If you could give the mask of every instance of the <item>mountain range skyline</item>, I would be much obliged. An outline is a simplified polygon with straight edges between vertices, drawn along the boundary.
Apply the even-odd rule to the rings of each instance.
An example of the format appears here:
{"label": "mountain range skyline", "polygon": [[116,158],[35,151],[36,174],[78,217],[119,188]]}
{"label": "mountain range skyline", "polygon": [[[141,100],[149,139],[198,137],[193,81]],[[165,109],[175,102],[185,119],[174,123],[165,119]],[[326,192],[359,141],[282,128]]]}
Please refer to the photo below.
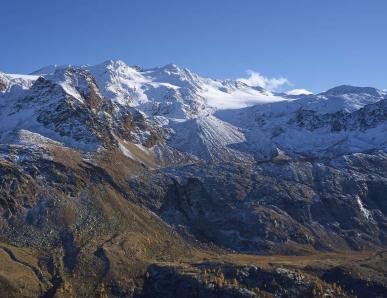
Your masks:
{"label": "mountain range skyline", "polygon": [[[308,90],[307,86],[296,86],[286,78],[278,77],[269,78],[258,72],[251,70],[247,70],[245,73],[246,77],[228,78],[224,79],[216,78],[211,78],[216,80],[235,81],[242,82],[252,87],[259,87],[273,92],[284,93],[289,95],[316,94],[321,93],[338,86],[355,86],[345,82],[344,84],[331,86],[326,89],[313,92]],[[141,65],[128,63],[122,59],[108,59],[96,64],[82,64],[78,65],[68,64],[56,64],[46,65],[26,73],[4,72],[3,73],[16,76],[41,75],[48,71],[52,71],[56,69],[71,67],[78,68],[86,68],[97,65],[116,62],[125,64],[125,65],[146,70],[150,70],[158,68],[165,68],[170,66],[174,66],[191,71],[189,68],[173,63],[168,63],[164,65],[159,65],[147,68],[142,68]],[[364,87],[377,88],[373,86],[355,85],[358,87]],[[387,91],[387,88],[378,88],[378,90]],[[198,72],[194,74],[200,75]],[[0,73],[2,73],[1,68]]]}

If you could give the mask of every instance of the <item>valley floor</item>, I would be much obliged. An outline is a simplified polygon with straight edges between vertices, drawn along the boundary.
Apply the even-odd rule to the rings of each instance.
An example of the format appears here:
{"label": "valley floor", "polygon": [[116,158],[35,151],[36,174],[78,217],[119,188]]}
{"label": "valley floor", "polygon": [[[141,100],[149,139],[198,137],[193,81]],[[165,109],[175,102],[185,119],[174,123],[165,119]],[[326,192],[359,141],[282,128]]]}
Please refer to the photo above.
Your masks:
{"label": "valley floor", "polygon": [[218,251],[195,249],[184,255],[164,261],[154,259],[140,262],[119,259],[119,255],[105,252],[103,258],[108,266],[88,265],[82,267],[83,259],[75,264],[73,271],[60,272],[51,267],[47,258],[52,258],[53,263],[60,262],[60,251],[41,253],[28,248],[20,248],[0,243],[0,287],[1,297],[387,297],[387,251],[372,251],[321,253],[301,256],[271,255],[255,255],[237,254]]}

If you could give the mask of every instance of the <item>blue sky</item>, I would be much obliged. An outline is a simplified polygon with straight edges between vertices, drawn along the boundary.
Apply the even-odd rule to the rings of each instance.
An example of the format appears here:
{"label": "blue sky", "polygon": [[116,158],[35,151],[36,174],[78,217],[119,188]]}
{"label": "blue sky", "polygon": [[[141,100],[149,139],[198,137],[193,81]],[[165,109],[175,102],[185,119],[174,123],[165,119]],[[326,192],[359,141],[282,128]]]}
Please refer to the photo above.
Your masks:
{"label": "blue sky", "polygon": [[246,70],[256,71],[267,77],[286,78],[293,84],[283,88],[304,88],[317,92],[343,83],[364,86],[387,88],[387,0],[381,0],[260,0],[241,0],[237,1],[219,0],[70,0],[63,1],[55,0],[2,0],[0,12],[0,49],[0,71],[14,73],[27,73],[50,64],[94,64],[109,59],[121,59],[131,65],[136,64],[146,68],[171,63],[186,67],[201,75],[221,79],[247,77]]}

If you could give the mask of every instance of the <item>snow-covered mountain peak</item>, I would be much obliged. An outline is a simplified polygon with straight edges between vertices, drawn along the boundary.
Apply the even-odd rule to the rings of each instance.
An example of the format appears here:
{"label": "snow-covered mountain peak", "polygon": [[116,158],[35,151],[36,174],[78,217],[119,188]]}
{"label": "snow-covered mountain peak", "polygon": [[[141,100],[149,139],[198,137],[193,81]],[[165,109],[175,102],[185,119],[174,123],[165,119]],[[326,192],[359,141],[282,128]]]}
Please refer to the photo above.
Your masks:
{"label": "snow-covered mountain peak", "polygon": [[52,74],[58,69],[64,69],[72,67],[75,67],[70,64],[64,64],[60,65],[56,64],[52,64],[54,65],[49,65],[39,69],[31,73],[31,75],[48,75]]}
{"label": "snow-covered mountain peak", "polygon": [[162,67],[158,67],[150,69],[144,71],[144,75],[153,81],[168,84],[173,85],[180,88],[188,88],[195,89],[200,88],[200,84],[203,79],[198,75],[190,71],[189,69],[180,67],[175,64],[169,64]]}
{"label": "snow-covered mountain peak", "polygon": [[139,69],[138,67],[131,67],[121,61],[109,61],[98,65],[85,67],[89,71],[93,74],[104,96],[110,99],[114,103],[124,106],[129,106],[136,107],[144,112],[149,116],[154,116],[159,115],[163,116],[167,115],[172,118],[189,118],[198,111],[198,106],[202,106],[203,103],[198,92],[200,88],[200,77],[191,73],[190,71],[171,64],[164,67],[159,67],[146,70]]}
{"label": "snow-covered mountain peak", "polygon": [[128,67],[128,66],[124,61],[117,59],[119,60],[116,60],[110,59],[105,61],[100,65],[103,65],[109,68],[115,68],[124,67]]}
{"label": "snow-covered mountain peak", "polygon": [[338,86],[316,95],[317,96],[306,97],[307,102],[311,98],[315,100],[315,102],[310,102],[310,106],[313,107],[312,110],[315,110],[321,113],[330,113],[342,110],[342,111],[351,112],[360,109],[366,105],[375,103],[385,98],[386,98],[386,93],[382,91],[375,88],[367,87],[358,87],[346,85],[341,85],[343,86]]}
{"label": "snow-covered mountain peak", "polygon": [[121,60],[108,60],[100,64],[83,66],[80,67],[88,70],[97,78],[103,79],[103,74],[106,74],[111,77],[120,77],[135,80],[140,79],[141,75],[137,74],[141,68],[137,66],[130,66]]}
{"label": "snow-covered mountain peak", "polygon": [[[285,100],[282,96],[274,94],[259,87],[252,87],[242,82],[233,80],[214,80],[201,77],[188,69],[180,67],[175,64],[169,64],[164,66],[144,70],[138,67],[132,67],[120,60],[108,60],[100,64],[76,67],[90,72],[94,77],[102,95],[112,101],[115,105],[136,107],[150,116],[165,116],[169,118],[190,119],[205,114],[210,114],[217,110],[241,108],[263,103]],[[34,73],[40,73],[46,77],[52,77],[57,70],[65,70],[73,67],[53,65],[42,69]]]}
{"label": "snow-covered mountain peak", "polygon": [[183,76],[187,74],[193,74],[189,69],[182,67],[179,66],[173,63],[169,63],[169,64],[162,66],[158,66],[153,68],[147,69],[145,71],[156,74],[161,74],[174,75],[178,75]]}
{"label": "snow-covered mountain peak", "polygon": [[94,78],[87,70],[80,68],[68,67],[64,68],[56,68],[53,73],[44,76],[44,80],[50,82],[50,84],[57,85],[63,89],[65,93],[81,102],[83,102],[85,96],[88,96],[92,91],[100,97],[101,97],[97,84]]}
{"label": "snow-covered mountain peak", "polygon": [[372,87],[359,87],[348,85],[342,85],[330,89],[322,93],[324,95],[336,96],[348,94],[363,94],[371,96],[379,97],[384,95],[385,92],[382,91]]}
{"label": "snow-covered mountain peak", "polygon": [[0,72],[0,92],[8,92],[20,90],[25,90],[31,87],[34,82],[39,76],[32,75],[14,74],[8,74]]}
{"label": "snow-covered mountain peak", "polygon": [[157,68],[162,70],[166,72],[176,72],[174,73],[181,71],[181,68],[177,65],[173,63],[170,63],[166,65],[161,67],[157,67]]}

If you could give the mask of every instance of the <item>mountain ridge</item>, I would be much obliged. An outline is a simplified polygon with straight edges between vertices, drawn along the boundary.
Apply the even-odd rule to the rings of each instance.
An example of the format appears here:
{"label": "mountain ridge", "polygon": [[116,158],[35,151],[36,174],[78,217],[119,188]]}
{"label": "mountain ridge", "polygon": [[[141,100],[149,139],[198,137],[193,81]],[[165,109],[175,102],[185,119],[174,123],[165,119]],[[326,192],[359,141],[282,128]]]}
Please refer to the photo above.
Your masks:
{"label": "mountain ridge", "polygon": [[[386,93],[374,88],[343,85],[315,95],[288,96],[270,92],[260,88],[254,88],[240,82],[231,80],[221,81],[202,78],[186,69],[180,68],[174,64],[148,69],[131,68],[121,60],[109,60],[94,66],[49,66],[39,71],[47,73],[42,76],[62,87],[67,95],[82,101],[81,77],[72,79],[66,74],[70,71],[85,72],[83,76],[94,83],[93,92],[100,96],[98,100],[110,105],[116,115],[123,113],[130,107],[140,113],[148,122],[164,131],[159,137],[169,146],[175,149],[183,149],[175,140],[184,138],[186,128],[182,123],[194,118],[203,119],[197,122],[195,137],[201,139],[199,148],[188,151],[195,152],[193,158],[206,157],[213,160],[227,160],[230,152],[238,148],[247,139],[253,140],[250,144],[242,145],[242,151],[251,151],[246,158],[243,152],[236,153],[243,159],[250,160],[252,156],[257,160],[273,158],[278,150],[287,151],[286,154],[292,155],[294,150],[283,144],[287,140],[277,142],[270,136],[262,135],[261,126],[254,123],[253,118],[275,123],[280,118],[270,119],[267,114],[278,115],[286,112],[291,118],[285,121],[286,117],[272,129],[275,135],[279,133],[287,138],[294,138],[286,135],[293,122],[301,123],[301,117],[306,117],[307,110],[311,110],[318,114],[332,114],[341,111],[348,113],[354,112],[369,104],[373,104],[387,97]],[[367,139],[370,131],[362,129],[359,135],[339,135],[340,130],[336,128],[326,132],[333,144],[350,137],[352,143],[357,142],[359,138]],[[253,110],[257,112],[247,112],[246,123],[225,117],[217,118],[222,114],[245,113],[244,111]],[[231,130],[225,128],[233,126],[235,131],[234,135],[242,135],[230,143],[221,140],[220,135],[227,135]],[[309,143],[304,150],[307,155],[319,154],[318,143]],[[305,125],[298,125],[292,131],[300,136],[309,134],[314,131],[305,129]],[[32,77],[20,77],[22,90],[28,93]],[[383,149],[384,144],[378,145],[374,142],[360,150]],[[254,134],[261,135],[258,140],[245,137],[253,128]],[[205,124],[211,131],[219,131],[215,134],[206,134],[200,127]],[[215,150],[219,144],[221,149],[217,154],[209,156],[206,152]],[[341,147],[338,152],[349,152],[359,150],[359,147],[345,150]],[[139,130],[135,138],[138,142],[142,134]],[[7,97],[7,92],[12,98],[12,92],[3,91],[3,97]],[[312,121],[322,122],[320,115]],[[265,114],[263,118],[255,114]],[[217,127],[224,127],[223,132]],[[206,117],[213,119],[207,122]],[[337,113],[335,117],[341,117]],[[233,139],[231,135],[227,138]],[[231,110],[236,112],[226,112]],[[381,127],[381,131],[386,129]]]}

